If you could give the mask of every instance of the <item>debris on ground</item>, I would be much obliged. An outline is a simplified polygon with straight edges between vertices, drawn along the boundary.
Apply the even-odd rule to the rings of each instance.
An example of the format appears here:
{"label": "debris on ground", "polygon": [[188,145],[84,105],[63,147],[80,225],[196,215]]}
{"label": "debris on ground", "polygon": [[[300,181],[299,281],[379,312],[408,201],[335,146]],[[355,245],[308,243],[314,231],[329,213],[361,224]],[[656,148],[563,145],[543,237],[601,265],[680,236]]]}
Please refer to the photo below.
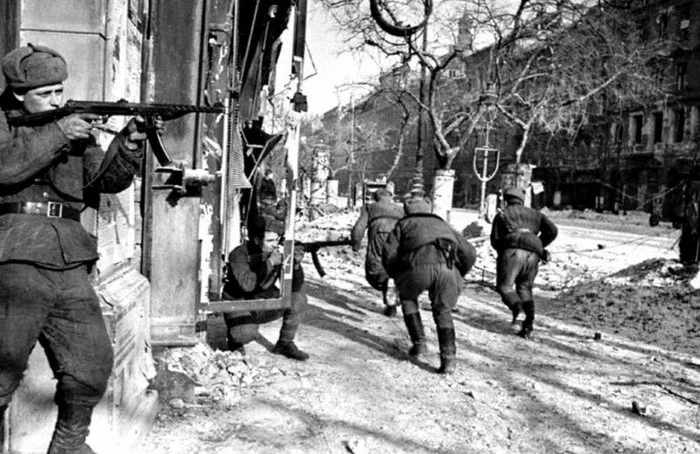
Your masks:
{"label": "debris on ground", "polygon": [[[279,370],[260,367],[237,351],[227,351],[215,350],[205,343],[197,343],[194,347],[168,349],[156,356],[159,380],[168,382],[167,386],[159,386],[162,398],[168,398],[171,402],[179,397],[186,402],[194,402],[188,390],[172,385],[173,377],[185,377],[192,382],[191,392],[195,402],[202,399],[225,404],[232,399],[239,388],[259,386],[267,383],[276,375],[283,373]],[[178,390],[183,395],[175,396],[173,389]],[[163,395],[164,390],[169,393]]]}
{"label": "debris on ground", "polygon": [[[406,353],[411,343],[401,319],[383,316],[380,294],[366,283],[364,276],[364,248],[357,252],[346,246],[318,251],[329,275],[320,279],[312,269],[310,256],[304,258],[310,311],[296,341],[312,355],[304,364],[269,353],[279,333],[280,321],[262,325],[259,339],[247,346],[247,357],[208,346],[226,347],[223,317],[210,317],[206,343],[190,349],[173,348],[157,358],[159,368],[167,370],[195,397],[192,401],[176,396],[160,396],[162,407],[150,435],[142,444],[140,453],[253,453],[404,452],[421,453],[444,452],[698,452],[700,417],[696,395],[700,387],[700,296],[690,284],[698,270],[681,266],[671,246],[676,231],[653,229],[637,218],[639,231],[629,236],[643,240],[632,244],[617,228],[601,232],[587,226],[588,218],[570,218],[587,223],[565,230],[550,249],[552,260],[541,266],[534,291],[538,307],[537,335],[527,343],[511,333],[507,311],[494,291],[496,255],[484,234],[469,239],[478,252],[477,264],[467,277],[454,320],[459,342],[457,374],[447,378],[434,373],[439,360],[438,341],[427,302],[421,303],[430,351],[422,360],[408,361]],[[345,211],[311,221],[299,220],[296,226],[297,239],[308,241],[347,238],[360,212]],[[457,230],[470,226],[471,216]],[[618,226],[617,218],[605,224]]]}

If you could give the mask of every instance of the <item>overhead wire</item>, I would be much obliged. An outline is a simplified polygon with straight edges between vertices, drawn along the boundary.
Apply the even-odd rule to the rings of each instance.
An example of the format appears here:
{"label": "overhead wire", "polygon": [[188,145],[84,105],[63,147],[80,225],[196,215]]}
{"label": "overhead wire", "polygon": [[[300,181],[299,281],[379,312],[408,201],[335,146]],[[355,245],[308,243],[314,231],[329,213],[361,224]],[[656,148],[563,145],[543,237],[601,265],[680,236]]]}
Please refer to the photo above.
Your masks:
{"label": "overhead wire", "polygon": [[647,200],[643,200],[638,197],[632,196],[621,190],[608,184],[601,180],[594,180],[599,184],[604,187],[611,189],[617,194],[621,195],[623,197],[641,204],[646,204],[660,199],[662,200],[668,194],[678,189],[683,186],[686,182],[682,182],[659,194],[655,194]]}

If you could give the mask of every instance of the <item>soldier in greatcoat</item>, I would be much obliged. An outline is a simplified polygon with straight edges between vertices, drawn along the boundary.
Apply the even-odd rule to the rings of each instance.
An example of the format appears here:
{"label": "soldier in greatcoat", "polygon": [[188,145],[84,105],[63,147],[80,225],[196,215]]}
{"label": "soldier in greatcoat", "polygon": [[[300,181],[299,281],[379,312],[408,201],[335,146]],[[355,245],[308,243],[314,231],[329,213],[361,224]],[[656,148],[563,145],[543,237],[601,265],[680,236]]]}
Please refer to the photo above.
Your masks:
{"label": "soldier in greatcoat", "polygon": [[476,262],[476,252],[473,246],[440,217],[431,213],[433,204],[429,198],[413,196],[404,202],[405,217],[398,222],[388,239],[383,257],[385,267],[390,277],[394,279],[400,298],[405,323],[413,345],[409,351],[409,356],[418,356],[427,352],[426,339],[418,304],[418,296],[427,289],[431,304],[432,314],[437,330],[441,364],[438,373],[450,374],[455,371],[456,342],[452,311],[455,307],[460,294],[464,277]]}
{"label": "soldier in greatcoat", "polygon": [[63,83],[69,75],[64,57],[50,48],[30,44],[12,51],[2,58],[2,69],[7,84],[0,97],[0,251],[0,421],[26,369],[30,353],[38,340],[45,351],[57,382],[54,400],[58,407],[58,420],[48,449],[49,454],[93,453],[85,443],[94,408],[106,391],[113,364],[112,344],[106,329],[98,297],[91,283],[90,272],[98,258],[96,238],[84,229],[80,221],[80,212],[87,206],[97,208],[100,193],[116,193],[128,188],[141,165],[145,135],[139,126],[143,119],[135,118],[116,136],[105,153],[93,135],[93,122],[101,117],[91,114],[75,114],[34,126],[11,127],[9,120],[14,117],[56,109],[63,105]]}
{"label": "soldier in greatcoat", "polygon": [[396,224],[404,215],[403,206],[393,202],[392,194],[388,189],[381,188],[376,190],[372,196],[374,202],[364,206],[358,219],[351,230],[351,238],[353,242],[353,250],[359,251],[366,230],[367,232],[367,244],[365,260],[365,276],[368,282],[373,288],[382,292],[385,315],[391,317],[396,315],[396,302],[389,293],[390,279],[382,262],[382,254],[386,241]]}

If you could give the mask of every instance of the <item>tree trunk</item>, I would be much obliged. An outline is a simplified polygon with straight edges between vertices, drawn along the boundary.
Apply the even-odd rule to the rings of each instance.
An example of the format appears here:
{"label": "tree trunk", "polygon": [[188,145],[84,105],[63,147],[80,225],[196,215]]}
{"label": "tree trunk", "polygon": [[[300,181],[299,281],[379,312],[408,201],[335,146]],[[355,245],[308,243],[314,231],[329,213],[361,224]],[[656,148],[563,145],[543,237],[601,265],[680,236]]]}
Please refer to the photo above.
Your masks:
{"label": "tree trunk", "polygon": [[529,139],[530,132],[530,128],[528,124],[528,126],[523,128],[523,135],[521,139],[520,143],[515,153],[515,164],[520,164],[522,156],[526,146]]}
{"label": "tree trunk", "polygon": [[455,175],[455,171],[450,169],[437,169],[433,179],[433,189],[432,194],[433,204],[433,208],[432,212],[449,222],[452,205]]}

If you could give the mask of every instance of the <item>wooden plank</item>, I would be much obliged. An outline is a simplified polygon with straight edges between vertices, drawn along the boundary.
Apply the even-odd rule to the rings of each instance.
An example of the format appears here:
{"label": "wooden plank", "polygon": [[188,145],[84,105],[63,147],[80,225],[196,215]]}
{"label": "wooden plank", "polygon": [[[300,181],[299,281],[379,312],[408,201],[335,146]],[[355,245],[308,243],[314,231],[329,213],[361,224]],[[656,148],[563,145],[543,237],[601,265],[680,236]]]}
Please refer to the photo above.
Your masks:
{"label": "wooden plank", "polygon": [[222,300],[210,301],[199,305],[199,310],[213,313],[254,311],[275,310],[285,309],[291,307],[291,299],[286,300],[283,298],[278,298],[274,299],[237,300]]}

